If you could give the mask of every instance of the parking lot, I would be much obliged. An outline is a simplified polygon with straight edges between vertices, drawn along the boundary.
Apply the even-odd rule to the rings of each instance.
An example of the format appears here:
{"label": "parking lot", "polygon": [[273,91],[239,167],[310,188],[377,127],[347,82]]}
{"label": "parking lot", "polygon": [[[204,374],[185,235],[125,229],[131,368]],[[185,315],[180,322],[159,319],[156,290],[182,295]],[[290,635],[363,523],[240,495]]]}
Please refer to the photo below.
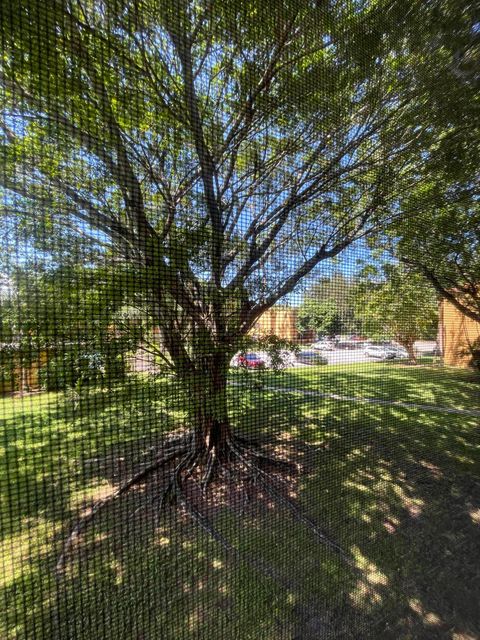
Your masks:
{"label": "parking lot", "polygon": [[[321,351],[321,354],[328,360],[328,364],[344,364],[369,362],[373,359],[366,356],[363,349],[335,349],[330,351]],[[297,365],[301,367],[305,365]]]}
{"label": "parking lot", "polygon": [[[374,362],[377,360],[366,355],[362,347],[352,349],[338,348],[337,349],[317,351],[315,352],[327,359],[329,365],[349,364]],[[139,350],[131,362],[132,370],[137,372],[152,373],[158,371],[158,367],[154,363],[152,355]],[[418,355],[432,355],[436,347],[436,341],[419,341],[415,343],[415,348]],[[288,366],[301,367],[308,367],[312,365],[298,362],[293,362],[294,357],[292,354],[292,363]],[[311,347],[304,345],[301,349],[312,351]]]}
{"label": "parking lot", "polygon": [[[348,364],[370,362],[374,362],[375,359],[367,356],[362,348],[349,349],[341,348],[342,349],[323,350],[319,353],[327,359],[329,364]],[[418,355],[430,355],[434,352],[436,345],[436,341],[423,341],[418,341],[414,344]],[[309,365],[297,364],[294,366],[307,366]]]}

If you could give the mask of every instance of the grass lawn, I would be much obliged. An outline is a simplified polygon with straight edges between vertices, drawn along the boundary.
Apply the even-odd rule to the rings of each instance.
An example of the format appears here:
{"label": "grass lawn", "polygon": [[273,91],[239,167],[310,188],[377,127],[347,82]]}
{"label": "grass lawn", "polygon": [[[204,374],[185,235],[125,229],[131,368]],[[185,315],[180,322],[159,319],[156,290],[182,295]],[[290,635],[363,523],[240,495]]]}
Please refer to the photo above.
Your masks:
{"label": "grass lawn", "polygon": [[478,375],[471,371],[440,367],[402,365],[387,363],[366,363],[317,367],[301,367],[287,370],[283,372],[264,372],[263,376],[268,384],[293,388],[316,390],[327,393],[350,396],[375,398],[421,404],[430,404],[462,409],[480,410],[480,384],[478,384]]}
{"label": "grass lawn", "polygon": [[[242,512],[220,506],[210,514],[218,528],[245,557],[258,559],[265,571],[231,555],[182,512],[169,509],[159,515],[155,507],[156,479],[130,493],[100,514],[79,539],[60,576],[54,569],[71,524],[98,499],[152,456],[161,438],[182,421],[181,401],[172,384],[138,376],[111,390],[92,389],[77,402],[59,393],[0,399],[1,439],[1,598],[8,614],[0,620],[0,637],[70,640],[282,640],[320,638],[410,640],[424,639],[474,640],[480,637],[480,431],[478,418],[413,409],[340,402],[316,397],[231,387],[232,410],[237,428],[247,434],[266,436],[284,449],[294,448],[306,471],[290,487],[298,503],[354,558],[357,569],[350,568],[289,513],[263,500]],[[480,379],[469,372],[385,364],[293,369],[265,379],[280,387],[316,389],[332,393],[479,409]]]}

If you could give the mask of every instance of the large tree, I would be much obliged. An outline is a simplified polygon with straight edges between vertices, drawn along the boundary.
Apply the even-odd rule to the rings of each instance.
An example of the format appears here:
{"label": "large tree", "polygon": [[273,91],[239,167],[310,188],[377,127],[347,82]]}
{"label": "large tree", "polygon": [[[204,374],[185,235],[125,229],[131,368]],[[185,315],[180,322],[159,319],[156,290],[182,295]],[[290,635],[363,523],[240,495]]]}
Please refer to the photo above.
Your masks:
{"label": "large tree", "polygon": [[428,46],[435,55],[424,57],[418,56],[418,81],[428,98],[424,105],[428,109],[431,129],[437,132],[436,138],[418,168],[418,180],[414,186],[404,190],[394,206],[402,213],[389,230],[389,239],[384,235],[379,237],[380,242],[410,269],[414,269],[428,280],[440,296],[447,299],[465,315],[480,322],[480,165],[479,161],[480,153],[480,33],[476,3],[464,2],[461,14],[451,10],[454,4],[448,1],[426,9],[435,18],[425,30],[420,47]]}
{"label": "large tree", "polygon": [[386,264],[380,274],[376,274],[374,278],[367,279],[359,289],[357,300],[358,310],[358,316],[363,320],[363,331],[370,336],[392,337],[406,349],[411,362],[416,362],[416,354],[414,348],[415,341],[424,338],[430,338],[435,335],[438,327],[438,304],[434,289],[429,284],[422,276],[415,272],[409,271],[400,265]]}
{"label": "large tree", "polygon": [[408,267],[415,270],[428,280],[441,297],[449,301],[462,313],[480,323],[480,187],[472,182],[465,184],[458,184],[437,172],[431,181],[425,181],[421,188],[416,189],[403,200],[405,209],[417,209],[415,224],[398,221],[393,227],[393,238],[386,242],[394,254]]}
{"label": "large tree", "polygon": [[435,132],[419,125],[426,114],[424,90],[416,85],[419,21],[425,10],[422,2],[320,3],[304,0],[276,3],[274,12],[268,1],[146,0],[137,3],[124,0],[12,0],[1,5],[3,58],[1,62],[3,223],[13,238],[25,239],[25,251],[47,251],[74,241],[112,262],[129,266],[132,297],[147,308],[160,332],[167,360],[186,391],[192,431],[170,455],[181,455],[176,481],[187,468],[203,467],[205,486],[220,463],[234,456],[248,466],[255,460],[251,450],[231,433],[227,407],[227,372],[230,358],[258,317],[315,270],[316,266],[385,224],[397,195],[395,175],[401,176],[402,189],[417,178],[418,168]]}

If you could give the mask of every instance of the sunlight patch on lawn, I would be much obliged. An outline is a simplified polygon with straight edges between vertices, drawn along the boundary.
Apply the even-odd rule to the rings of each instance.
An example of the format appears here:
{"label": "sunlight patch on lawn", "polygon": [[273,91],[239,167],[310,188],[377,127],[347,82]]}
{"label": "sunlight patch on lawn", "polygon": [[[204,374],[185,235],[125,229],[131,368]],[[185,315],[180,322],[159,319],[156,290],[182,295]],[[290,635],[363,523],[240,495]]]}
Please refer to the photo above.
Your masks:
{"label": "sunlight patch on lawn", "polygon": [[197,606],[194,611],[189,614],[187,620],[187,626],[190,631],[195,631],[203,623],[204,619],[204,612],[202,607]]}
{"label": "sunlight patch on lawn", "polygon": [[34,518],[26,517],[21,519],[21,531],[15,534],[6,537],[0,541],[0,565],[2,569],[0,580],[0,586],[7,586],[15,581],[26,570],[31,571],[31,562],[39,559],[51,553],[56,535],[61,529],[61,524],[39,517]]}
{"label": "sunlight patch on lawn", "polygon": [[350,599],[355,606],[359,606],[367,609],[381,603],[383,599],[381,588],[389,586],[389,581],[386,575],[379,570],[378,566],[364,556],[355,544],[352,548],[352,554],[355,559],[357,567],[362,571],[363,575],[357,582],[356,586],[350,594]]}
{"label": "sunlight patch on lawn", "polygon": [[124,580],[124,576],[125,572],[122,564],[117,558],[113,558],[110,562],[110,568],[113,573],[115,577],[115,583],[117,586],[122,584]]}
{"label": "sunlight patch on lawn", "polygon": [[426,610],[421,603],[417,598],[410,598],[409,601],[409,605],[412,610],[413,611],[422,618],[423,623],[428,626],[435,627],[439,626],[444,624],[442,618],[437,614],[433,612]]}
{"label": "sunlight patch on lawn", "polygon": [[474,525],[480,525],[480,508],[475,508],[477,509],[473,509],[469,510],[469,514],[472,521]]}
{"label": "sunlight patch on lawn", "polygon": [[364,493],[369,493],[371,490],[371,488],[359,482],[357,482],[350,480],[348,480],[344,483],[347,487],[355,489]]}

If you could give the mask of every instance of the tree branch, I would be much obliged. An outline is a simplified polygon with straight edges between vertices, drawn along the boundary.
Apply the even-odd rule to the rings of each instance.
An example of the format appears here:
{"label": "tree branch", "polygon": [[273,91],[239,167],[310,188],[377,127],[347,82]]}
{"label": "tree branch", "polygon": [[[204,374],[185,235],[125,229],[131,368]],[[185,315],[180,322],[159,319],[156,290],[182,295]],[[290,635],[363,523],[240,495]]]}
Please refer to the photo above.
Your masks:
{"label": "tree branch", "polygon": [[478,306],[479,310],[476,311],[460,301],[458,297],[455,294],[455,289],[448,289],[443,286],[440,280],[433,271],[419,261],[415,261],[402,257],[400,259],[404,264],[420,271],[424,276],[432,285],[440,296],[448,301],[460,312],[467,317],[479,323],[480,323],[480,301],[474,301]]}
{"label": "tree branch", "polygon": [[212,155],[205,141],[202,116],[199,109],[194,80],[193,65],[191,54],[191,42],[185,33],[181,35],[172,31],[170,35],[181,62],[186,106],[189,117],[189,123],[199,161],[207,208],[212,226],[211,252],[213,281],[217,287],[221,287],[222,277],[222,257],[224,228],[223,230],[222,214],[217,197],[214,184],[217,177],[217,169]]}

